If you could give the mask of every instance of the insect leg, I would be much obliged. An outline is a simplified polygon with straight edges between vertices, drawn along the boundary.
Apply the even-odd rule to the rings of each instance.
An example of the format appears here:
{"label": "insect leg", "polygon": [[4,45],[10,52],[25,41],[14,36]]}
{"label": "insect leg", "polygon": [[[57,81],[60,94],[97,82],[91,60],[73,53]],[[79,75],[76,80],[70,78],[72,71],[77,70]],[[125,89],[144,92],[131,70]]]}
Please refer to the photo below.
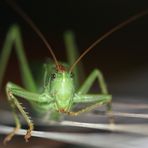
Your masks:
{"label": "insect leg", "polygon": [[86,94],[82,95],[76,95],[74,99],[74,103],[83,103],[94,102],[96,103],[92,105],[87,107],[75,112],[68,112],[70,115],[74,115],[75,116],[81,113],[89,111],[95,108],[96,107],[101,106],[101,105],[109,103],[112,97],[111,95],[105,94],[98,95],[92,94]]}
{"label": "insect leg", "polygon": [[[9,134],[4,140],[3,143],[5,144],[11,140],[14,135],[21,127],[21,126],[18,115],[16,113],[16,108],[11,99],[10,100],[8,96],[8,100],[12,109],[14,119],[16,126],[12,132],[10,133]],[[7,93],[7,95],[8,95],[8,94]]]}
{"label": "insect leg", "polygon": [[89,90],[93,84],[93,81],[94,83],[95,79],[98,79],[98,83],[99,83],[101,89],[101,93],[104,94],[108,94],[108,92],[105,81],[101,72],[102,71],[100,71],[97,69],[93,70],[93,71],[88,77],[78,91],[78,94],[86,94]]}
{"label": "insect leg", "polygon": [[[76,45],[74,33],[71,31],[66,31],[64,35],[64,37],[66,49],[68,64],[71,66],[76,60],[79,56],[79,54],[78,49]],[[73,72],[75,76],[75,78],[74,76],[76,88],[78,88],[80,86],[80,82],[84,77],[84,71],[82,63],[80,62],[75,68]]]}
{"label": "insect leg", "polygon": [[33,129],[33,123],[30,118],[28,114],[24,109],[15,96],[18,96],[26,99],[32,101],[40,102],[42,101],[39,94],[31,93],[14,84],[9,82],[10,83],[7,83],[6,87],[6,91],[8,99],[9,103],[10,102],[13,112],[16,125],[16,128],[6,137],[4,141],[5,143],[11,140],[11,139],[14,135],[16,131],[20,128],[20,124],[18,116],[16,112],[16,109],[18,109],[23,116],[27,123],[29,127],[25,136],[25,140],[28,141],[28,140],[31,136],[31,132]]}
{"label": "insect leg", "polygon": [[[98,78],[98,82],[100,86],[101,92],[103,94],[109,94],[107,88],[104,78],[100,70],[96,69],[93,70],[93,71],[88,77],[80,88],[77,92],[79,94],[86,94],[88,92],[92,85],[96,78],[97,80]],[[111,100],[113,99],[110,99],[110,102],[107,103],[107,111],[110,112],[111,112],[112,109],[111,104]],[[113,122],[113,119],[114,118],[110,117],[110,122]]]}
{"label": "insect leg", "polygon": [[12,49],[13,43],[15,46],[15,48],[18,58],[21,71],[22,78],[24,86],[29,90],[32,91],[36,92],[37,89],[32,75],[30,69],[25,55],[23,46],[22,41],[22,40],[19,27],[17,25],[13,25],[9,30],[7,35],[6,38],[2,51],[0,59],[0,85],[1,85],[3,77],[5,70],[10,54],[10,53]]}

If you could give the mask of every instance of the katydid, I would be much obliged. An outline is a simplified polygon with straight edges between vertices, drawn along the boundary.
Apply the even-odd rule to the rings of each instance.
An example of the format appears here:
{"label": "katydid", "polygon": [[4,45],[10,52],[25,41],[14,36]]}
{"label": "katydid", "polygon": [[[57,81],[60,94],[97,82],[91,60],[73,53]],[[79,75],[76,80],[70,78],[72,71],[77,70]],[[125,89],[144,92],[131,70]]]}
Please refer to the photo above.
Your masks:
{"label": "katydid", "polygon": [[[92,109],[101,105],[107,105],[107,111],[111,113],[111,107],[112,95],[108,92],[105,81],[102,74],[100,70],[98,69],[93,70],[91,74],[87,78],[83,84],[79,86],[77,65],[84,56],[95,46],[103,40],[114,32],[122,28],[133,21],[148,13],[148,11],[144,11],[138,14],[133,16],[112,29],[97,40],[88,48],[77,58],[77,52],[74,46],[73,34],[70,32],[65,33],[65,39],[68,52],[72,58],[68,59],[71,66],[68,67],[64,64],[58,61],[54,53],[49,44],[43,35],[28,16],[15,4],[9,3],[13,8],[17,12],[22,16],[24,20],[28,23],[41,39],[45,44],[49,50],[53,58],[54,63],[47,63],[43,64],[44,68],[43,87],[43,92],[40,93],[31,72],[25,55],[21,37],[20,29],[17,25],[13,25],[9,30],[3,47],[0,59],[0,85],[2,82],[3,76],[12,47],[13,43],[15,45],[15,49],[21,66],[20,66],[22,77],[23,82],[25,89],[11,82],[6,83],[6,92],[8,100],[12,108],[13,113],[16,126],[14,130],[6,137],[4,141],[5,143],[11,140],[15,133],[20,129],[21,125],[19,118],[16,112],[17,109],[22,115],[26,121],[29,127],[25,136],[26,142],[31,136],[31,132],[34,128],[34,125],[28,114],[20,103],[17,97],[25,98],[32,106],[34,110],[38,113],[47,114],[51,111],[51,116],[55,114],[61,115],[62,114],[74,115],[75,116],[81,113],[86,112]],[[98,80],[98,84],[100,85],[101,93],[95,94],[88,94],[88,92],[91,87],[96,79]],[[89,103],[89,102],[94,104],[87,107],[77,111],[72,110],[75,105],[79,103]],[[110,121],[112,121],[112,117],[110,117]],[[75,79],[74,77],[73,73],[75,73]]]}

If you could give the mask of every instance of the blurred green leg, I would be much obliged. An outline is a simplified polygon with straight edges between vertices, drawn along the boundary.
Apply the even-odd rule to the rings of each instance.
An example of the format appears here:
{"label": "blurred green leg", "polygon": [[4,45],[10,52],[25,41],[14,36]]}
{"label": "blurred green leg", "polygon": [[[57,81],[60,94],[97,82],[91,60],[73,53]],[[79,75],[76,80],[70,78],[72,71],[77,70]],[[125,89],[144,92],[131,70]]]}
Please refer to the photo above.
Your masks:
{"label": "blurred green leg", "polygon": [[13,25],[9,30],[7,35],[6,38],[4,45],[2,49],[2,52],[0,58],[0,86],[1,88],[3,77],[4,77],[4,73],[7,65],[11,50],[12,50],[12,46],[15,45],[15,49],[18,57],[20,69],[21,69],[21,72],[23,83],[25,87],[26,88],[31,91],[36,92],[37,89],[30,70],[27,60],[25,55],[24,50],[20,33],[20,30],[18,26],[17,25]]}
{"label": "blurred green leg", "polygon": [[[71,31],[66,31],[64,35],[65,44],[66,48],[67,56],[68,63],[70,66],[76,61],[79,56],[79,53],[76,45],[74,33]],[[81,61],[74,69],[73,74],[74,72],[75,85],[77,89],[80,85],[80,81],[83,80],[84,76],[84,71],[83,66]]]}

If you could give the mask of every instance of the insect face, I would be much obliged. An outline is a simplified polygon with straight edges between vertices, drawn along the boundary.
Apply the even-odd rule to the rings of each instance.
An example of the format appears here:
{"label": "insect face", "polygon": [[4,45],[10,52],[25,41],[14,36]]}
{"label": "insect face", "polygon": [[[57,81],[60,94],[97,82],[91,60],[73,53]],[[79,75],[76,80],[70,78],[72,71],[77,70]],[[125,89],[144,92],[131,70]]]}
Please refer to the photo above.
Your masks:
{"label": "insect face", "polygon": [[50,92],[55,101],[57,107],[59,111],[64,112],[66,112],[69,108],[71,106],[71,102],[73,98],[75,92],[73,76],[72,73],[65,71],[63,72],[58,72],[54,73],[51,75],[50,88]]}

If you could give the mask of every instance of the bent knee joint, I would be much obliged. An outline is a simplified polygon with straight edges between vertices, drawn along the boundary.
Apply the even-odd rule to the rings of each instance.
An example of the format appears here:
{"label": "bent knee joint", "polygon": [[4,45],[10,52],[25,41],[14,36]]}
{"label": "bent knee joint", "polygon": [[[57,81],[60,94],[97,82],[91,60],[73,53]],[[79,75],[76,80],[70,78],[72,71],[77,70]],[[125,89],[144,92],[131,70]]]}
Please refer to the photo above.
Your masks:
{"label": "bent knee joint", "polygon": [[10,82],[9,81],[6,85],[6,89],[10,90],[12,87],[12,83]]}

